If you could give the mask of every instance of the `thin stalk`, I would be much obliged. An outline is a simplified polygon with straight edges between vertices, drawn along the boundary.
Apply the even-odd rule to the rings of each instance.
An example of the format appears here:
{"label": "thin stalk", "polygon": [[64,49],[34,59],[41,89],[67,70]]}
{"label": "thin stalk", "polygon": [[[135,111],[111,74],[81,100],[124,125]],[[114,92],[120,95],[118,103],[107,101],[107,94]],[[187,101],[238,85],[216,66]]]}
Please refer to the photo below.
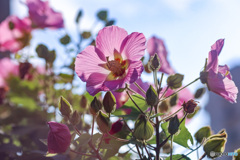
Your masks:
{"label": "thin stalk", "polygon": [[134,93],[135,94],[139,94],[137,92],[128,87],[125,89],[129,90],[129,91]]}
{"label": "thin stalk", "polygon": [[144,147],[147,153],[150,160],[152,159],[146,147],[146,145],[144,145]]}
{"label": "thin stalk", "polygon": [[163,72],[161,75],[159,86],[159,89],[161,87],[164,74]]}
{"label": "thin stalk", "polygon": [[183,109],[184,108],[181,108],[177,110],[177,111],[170,115],[160,120],[160,122],[164,121],[172,117],[177,114],[177,113]]}
{"label": "thin stalk", "polygon": [[127,90],[126,92],[131,100],[134,104],[139,110],[141,113],[145,115],[145,114],[136,103],[131,96]]}
{"label": "thin stalk", "polygon": [[98,145],[97,151],[99,151],[101,144],[103,140],[103,138],[105,134],[104,133],[101,137],[100,141]]}
{"label": "thin stalk", "polygon": [[172,160],[172,156],[173,146],[173,135],[171,135],[171,149],[170,156],[170,160]]}
{"label": "thin stalk", "polygon": [[139,90],[145,95],[146,95],[146,93],[135,81],[134,83]]}
{"label": "thin stalk", "polygon": [[93,115],[92,125],[91,138],[93,135],[94,127],[95,121],[95,117]]}
{"label": "thin stalk", "polygon": [[101,155],[100,157],[99,153],[98,149],[97,151],[90,140],[88,143],[91,148],[92,148],[95,153],[97,158],[100,160],[102,160]]}
{"label": "thin stalk", "polygon": [[204,153],[199,160],[201,160],[208,154]]}
{"label": "thin stalk", "polygon": [[129,140],[119,138],[112,135],[108,133],[107,133],[109,136],[117,140],[117,141],[124,142],[129,142]]}
{"label": "thin stalk", "polygon": [[201,78],[199,77],[200,78],[196,78],[196,79],[185,86],[181,88],[172,94],[168,96],[161,100],[160,101],[160,102],[163,101],[168,98],[176,94],[190,85],[194,83]]}
{"label": "thin stalk", "polygon": [[78,152],[71,149],[70,150],[70,151],[79,155],[92,157],[94,158],[98,158],[94,155],[83,153]]}
{"label": "thin stalk", "polygon": [[169,86],[167,86],[167,87],[159,99],[160,99],[160,102],[161,100],[164,96],[169,88]]}
{"label": "thin stalk", "polygon": [[143,159],[139,149],[138,145],[136,144],[137,151],[141,160]]}
{"label": "thin stalk", "polygon": [[81,136],[81,132],[78,130],[76,126],[74,126],[74,128],[78,135]]}
{"label": "thin stalk", "polygon": [[154,82],[156,90],[158,90],[158,85],[157,74],[157,70],[154,70],[153,73]]}
{"label": "thin stalk", "polygon": [[201,143],[198,147],[192,150],[188,153],[185,155],[184,154],[181,158],[177,159],[180,160],[185,157],[192,153],[193,152],[197,150],[198,152],[198,150],[202,145]]}
{"label": "thin stalk", "polygon": [[[156,133],[156,146],[157,144],[156,149],[156,160],[159,160],[160,158],[160,147],[161,149],[159,142],[160,142],[159,129],[159,120],[157,115],[156,119],[156,123],[155,127]],[[156,115],[157,113],[157,106],[158,105],[154,106]]]}

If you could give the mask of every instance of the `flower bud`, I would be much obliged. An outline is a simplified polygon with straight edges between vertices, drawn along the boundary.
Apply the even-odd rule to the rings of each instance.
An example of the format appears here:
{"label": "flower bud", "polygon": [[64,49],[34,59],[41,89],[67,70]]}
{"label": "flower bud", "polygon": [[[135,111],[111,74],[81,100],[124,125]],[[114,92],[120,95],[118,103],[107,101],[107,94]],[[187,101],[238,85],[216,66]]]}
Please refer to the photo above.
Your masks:
{"label": "flower bud", "polygon": [[145,64],[147,65],[144,65],[144,69],[147,73],[151,73],[152,72],[149,66],[149,64]]}
{"label": "flower bud", "polygon": [[194,98],[198,99],[199,97],[200,99],[205,92],[207,90],[204,88],[199,88],[196,92],[194,96]]}
{"label": "flower bud", "polygon": [[149,64],[152,71],[158,70],[156,71],[158,71],[160,67],[161,67],[159,58],[157,54],[155,54],[155,55],[151,57],[150,62],[150,64]]}
{"label": "flower bud", "polygon": [[196,132],[194,136],[198,143],[201,143],[203,139],[204,138],[208,138],[211,134],[211,128],[208,126],[204,127],[203,127]]}
{"label": "flower bud", "polygon": [[111,127],[111,131],[110,129],[109,134],[111,134],[112,135],[117,133],[121,131],[124,125],[124,122],[121,120],[117,120],[119,121],[114,122]]}
{"label": "flower bud", "polygon": [[148,105],[153,106],[157,105],[158,101],[159,101],[158,96],[154,88],[150,85],[146,93],[146,101]]}
{"label": "flower bud", "polygon": [[174,117],[170,119],[168,130],[168,131],[172,136],[174,134],[178,131],[180,123],[179,124],[179,120],[176,114]]}
{"label": "flower bud", "polygon": [[109,117],[101,111],[99,111],[99,114],[98,114],[96,119],[99,129],[102,133],[108,133],[110,131],[111,127],[111,123]]}
{"label": "flower bud", "polygon": [[176,94],[170,97],[170,101],[169,102],[170,106],[175,106],[177,104],[178,98],[178,94]]}
{"label": "flower bud", "polygon": [[184,110],[186,113],[190,113],[190,114],[194,112],[195,107],[197,107],[197,103],[192,99],[190,100],[189,100],[186,104],[184,100],[184,103],[182,105],[184,109]]}
{"label": "flower bud", "polygon": [[32,67],[32,64],[27,62],[23,63],[20,63],[19,68],[19,74],[21,79],[24,79],[25,75],[29,73],[29,71]]}
{"label": "flower bud", "polygon": [[208,157],[213,158],[215,158],[219,156],[219,154],[211,154],[214,152],[219,152],[223,153],[225,149],[225,145],[227,140],[227,134],[225,130],[220,131],[219,133],[208,137],[204,145],[203,144],[203,148]]}
{"label": "flower bud", "polygon": [[97,114],[99,111],[100,109],[101,111],[102,105],[101,103],[95,96],[91,103],[90,108],[90,113],[93,115],[97,115]]}
{"label": "flower bud", "polygon": [[139,115],[138,119],[136,120],[134,130],[133,135],[136,139],[144,141],[147,141],[151,139],[153,135],[154,129],[148,118],[144,115]]}
{"label": "flower bud", "polygon": [[87,108],[87,98],[83,95],[80,101],[80,107],[83,108]]}
{"label": "flower bud", "polygon": [[112,93],[109,91],[105,94],[103,101],[104,110],[108,113],[111,113],[115,111],[116,107],[116,100]]}
{"label": "flower bud", "polygon": [[233,160],[240,160],[240,148],[236,150],[234,152]]}
{"label": "flower bud", "polygon": [[180,74],[176,73],[177,74],[171,75],[169,76],[167,80],[167,85],[172,89],[176,89],[181,87],[182,85],[182,83],[184,76]]}
{"label": "flower bud", "polygon": [[79,113],[75,110],[71,116],[70,119],[71,124],[75,126],[76,125],[80,122],[80,117]]}
{"label": "flower bud", "polygon": [[166,113],[169,109],[169,105],[167,101],[165,100],[163,101],[162,101],[158,107],[161,114],[162,113]]}
{"label": "flower bud", "polygon": [[70,145],[71,141],[71,135],[68,127],[64,124],[59,123],[55,122],[48,122],[48,124],[50,128],[50,130],[48,134],[48,140],[47,138],[48,144],[48,152],[51,153],[62,153],[66,151]]}
{"label": "flower bud", "polygon": [[61,38],[60,41],[61,44],[66,45],[70,43],[71,39],[67,33],[66,35]]}
{"label": "flower bud", "polygon": [[62,96],[60,98],[59,105],[59,109],[62,115],[65,116],[69,118],[72,112],[72,107],[70,103]]}

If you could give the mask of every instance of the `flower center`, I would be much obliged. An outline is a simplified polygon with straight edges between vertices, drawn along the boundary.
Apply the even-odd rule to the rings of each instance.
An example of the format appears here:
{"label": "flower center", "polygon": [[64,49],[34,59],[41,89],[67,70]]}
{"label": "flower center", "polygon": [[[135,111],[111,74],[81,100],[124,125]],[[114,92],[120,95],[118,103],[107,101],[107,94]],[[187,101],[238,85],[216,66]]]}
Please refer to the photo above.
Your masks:
{"label": "flower center", "polygon": [[127,64],[126,66],[127,63],[125,59],[124,61],[120,59],[114,59],[116,60],[107,61],[107,66],[109,70],[110,70],[113,77],[114,78],[120,77],[123,76],[127,68]]}

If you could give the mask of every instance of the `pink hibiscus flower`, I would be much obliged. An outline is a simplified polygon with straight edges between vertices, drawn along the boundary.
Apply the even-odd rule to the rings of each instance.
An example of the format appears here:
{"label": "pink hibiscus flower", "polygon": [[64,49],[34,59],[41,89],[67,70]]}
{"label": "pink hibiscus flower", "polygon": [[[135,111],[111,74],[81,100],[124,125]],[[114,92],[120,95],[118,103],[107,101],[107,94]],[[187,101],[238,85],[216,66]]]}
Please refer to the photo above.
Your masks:
{"label": "pink hibiscus flower", "polygon": [[71,142],[71,135],[68,127],[64,124],[59,123],[55,122],[48,122],[48,124],[50,128],[50,130],[48,134],[48,140],[47,138],[48,144],[48,152],[51,153],[62,153],[66,151],[69,147]]}
{"label": "pink hibiscus flower", "polygon": [[34,0],[27,0],[26,3],[29,9],[29,15],[32,22],[32,26],[35,28],[43,28],[47,27],[56,28],[63,28],[64,26],[62,14],[58,12],[56,12],[51,8],[50,7],[48,1]]}
{"label": "pink hibiscus flower", "polygon": [[157,54],[160,60],[161,67],[160,67],[159,71],[167,74],[171,74],[175,73],[175,72],[171,66],[170,65],[167,59],[167,55],[168,53],[165,46],[164,41],[154,36],[150,38],[147,43],[147,50],[150,55],[151,56],[155,56],[153,55]]}
{"label": "pink hibiscus flower", "polygon": [[21,49],[28,45],[31,38],[31,23],[29,19],[28,18],[20,19],[16,16],[8,16],[0,25],[0,35],[1,33],[0,40],[0,51],[5,51],[16,52]]}
{"label": "pink hibiscus flower", "polygon": [[211,46],[211,50],[209,53],[208,61],[204,71],[200,73],[200,79],[203,84],[207,84],[209,90],[221,96],[227,100],[232,103],[236,103],[238,89],[235,84],[230,73],[229,68],[227,65],[222,66],[218,64],[218,57],[221,51],[224,44],[224,39],[219,39]]}
{"label": "pink hibiscus flower", "polygon": [[78,53],[75,63],[75,71],[82,81],[86,82],[87,90],[91,95],[95,95],[97,92],[102,91],[115,90],[120,88],[124,88],[126,83],[130,84],[136,81],[140,76],[143,70],[143,66],[141,60],[144,54],[145,46],[145,36],[141,33],[133,32],[132,34],[128,35],[126,31],[120,27],[114,26],[110,26],[104,28],[100,30],[96,38],[96,46],[89,46],[83,50],[79,55]]}

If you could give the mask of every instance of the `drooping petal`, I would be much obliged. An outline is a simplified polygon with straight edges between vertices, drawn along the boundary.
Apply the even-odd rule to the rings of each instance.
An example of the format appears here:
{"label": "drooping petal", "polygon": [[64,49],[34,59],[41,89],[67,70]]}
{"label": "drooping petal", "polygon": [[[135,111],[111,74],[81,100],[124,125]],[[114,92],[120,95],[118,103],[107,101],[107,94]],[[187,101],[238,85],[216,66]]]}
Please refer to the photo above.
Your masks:
{"label": "drooping petal", "polygon": [[89,77],[92,73],[108,74],[111,72],[107,70],[101,65],[106,63],[105,61],[101,60],[100,56],[98,56],[102,53],[98,53],[98,52],[94,46],[89,46],[83,50],[79,55],[78,53],[75,63],[75,70],[77,74],[80,78],[82,81],[86,82]]}
{"label": "drooping petal", "polygon": [[162,54],[158,54],[160,62],[161,67],[160,67],[159,71],[167,74],[174,74],[175,72],[171,66],[170,65],[167,59],[167,57],[166,57]]}
{"label": "drooping petal", "polygon": [[134,32],[133,33],[127,36],[124,40],[121,46],[120,53],[122,54],[123,58],[123,59],[127,59],[133,61],[137,61],[141,59],[144,55],[146,47],[145,45],[146,39],[145,37],[142,33]]}
{"label": "drooping petal", "polygon": [[94,95],[100,91],[107,91],[110,90],[103,85],[105,84],[103,84],[107,77],[107,75],[106,74],[98,73],[92,73],[88,78],[86,86],[87,90],[89,93],[89,94],[93,96]]}
{"label": "drooping petal", "polygon": [[147,50],[150,55],[150,56],[154,56],[155,53],[162,54],[166,57],[167,57],[167,51],[163,40],[154,36],[150,38],[147,43]]}
{"label": "drooping petal", "polygon": [[108,26],[110,27],[106,27],[99,31],[99,32],[96,38],[96,48],[97,48],[106,56],[104,57],[109,57],[109,60],[113,60],[114,56],[114,52],[120,52],[120,48],[123,41],[127,36],[128,35],[126,31],[123,29],[119,27],[115,26]]}
{"label": "drooping petal", "polygon": [[208,78],[207,83],[209,90],[221,96],[227,100],[232,103],[236,103],[237,96],[238,90],[238,89],[233,81],[220,73],[216,74],[211,70],[208,73]]}
{"label": "drooping petal", "polygon": [[224,44],[224,39],[220,39],[218,40],[211,46],[211,50],[216,50],[217,54],[219,55],[221,51]]}

